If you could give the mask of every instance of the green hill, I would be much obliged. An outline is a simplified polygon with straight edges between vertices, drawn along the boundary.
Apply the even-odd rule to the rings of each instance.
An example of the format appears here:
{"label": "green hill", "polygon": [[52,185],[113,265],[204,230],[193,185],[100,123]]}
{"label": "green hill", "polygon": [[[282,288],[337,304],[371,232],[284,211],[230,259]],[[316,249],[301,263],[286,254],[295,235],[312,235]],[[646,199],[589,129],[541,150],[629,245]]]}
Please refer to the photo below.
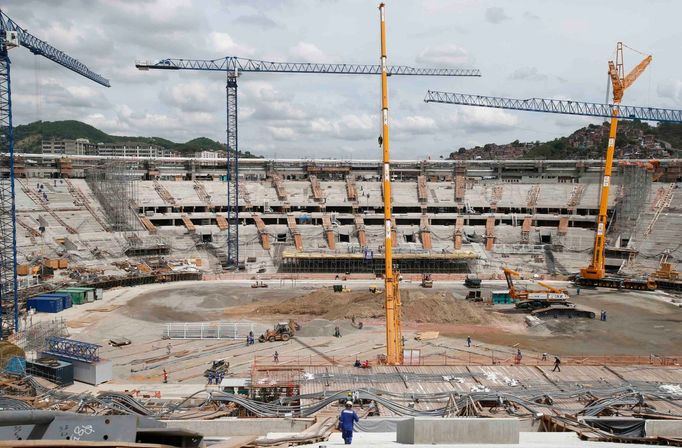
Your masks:
{"label": "green hill", "polygon": [[[62,121],[39,121],[14,127],[15,147],[25,152],[41,153],[41,140],[50,138],[69,139],[86,138],[92,143],[141,142],[158,145],[185,155],[191,155],[195,152],[202,150],[219,151],[225,151],[225,144],[203,137],[199,137],[184,143],[177,143],[161,137],[125,136],[116,136],[108,134],[88,124],[73,120],[66,120]],[[247,151],[240,151],[242,157],[251,158],[258,157]]]}

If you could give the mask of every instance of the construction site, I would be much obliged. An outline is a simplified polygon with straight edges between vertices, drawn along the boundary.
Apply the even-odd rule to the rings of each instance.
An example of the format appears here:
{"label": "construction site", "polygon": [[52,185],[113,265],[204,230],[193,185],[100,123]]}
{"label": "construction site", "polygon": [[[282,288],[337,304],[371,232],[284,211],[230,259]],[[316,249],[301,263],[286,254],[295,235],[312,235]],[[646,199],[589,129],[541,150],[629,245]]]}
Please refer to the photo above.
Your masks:
{"label": "construction site", "polygon": [[[624,92],[651,63],[651,55],[625,69],[622,43],[608,66],[612,96],[606,104],[541,99],[523,100],[428,91],[426,103],[602,117],[611,127],[602,160],[393,160],[389,153],[388,76],[481,76],[478,70],[427,69],[387,65],[384,4],[380,5],[381,57],[379,65],[275,63],[231,57],[209,61],[170,59],[135,64],[139,70],[210,70],[227,72],[227,159],[72,156],[13,153],[12,134],[3,130],[0,193],[0,297],[2,336],[0,343],[0,446],[223,447],[343,445],[348,433],[339,423],[341,411],[351,409],[360,417],[351,429],[359,446],[438,445],[590,446],[594,443],[682,446],[682,279],[677,267],[682,255],[682,159],[620,160],[614,158],[618,119],[682,123],[682,111],[619,105]],[[373,75],[381,80],[381,160],[239,158],[237,143],[237,77],[252,72]],[[40,40],[0,12],[0,103],[10,96],[8,50],[22,46],[106,87],[109,81]],[[0,125],[11,130],[11,107],[0,107]]]}

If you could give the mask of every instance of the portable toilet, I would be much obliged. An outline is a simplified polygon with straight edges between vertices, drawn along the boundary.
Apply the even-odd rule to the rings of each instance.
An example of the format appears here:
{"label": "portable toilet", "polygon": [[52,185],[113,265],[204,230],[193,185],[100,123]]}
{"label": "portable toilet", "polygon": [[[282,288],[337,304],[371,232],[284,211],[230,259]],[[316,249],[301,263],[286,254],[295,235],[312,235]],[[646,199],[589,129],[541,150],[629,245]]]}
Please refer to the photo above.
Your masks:
{"label": "portable toilet", "polygon": [[94,288],[95,292],[95,300],[99,300],[103,299],[103,288]]}

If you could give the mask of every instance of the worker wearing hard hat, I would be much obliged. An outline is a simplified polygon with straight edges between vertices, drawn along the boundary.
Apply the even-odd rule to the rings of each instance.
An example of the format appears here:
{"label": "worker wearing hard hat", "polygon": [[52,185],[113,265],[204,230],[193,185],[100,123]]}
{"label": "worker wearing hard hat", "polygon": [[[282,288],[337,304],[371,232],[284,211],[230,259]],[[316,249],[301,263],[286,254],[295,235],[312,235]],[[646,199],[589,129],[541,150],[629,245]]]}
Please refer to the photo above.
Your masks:
{"label": "worker wearing hard hat", "polygon": [[345,404],[345,409],[341,413],[339,417],[339,429],[341,430],[342,434],[345,444],[351,444],[353,435],[353,427],[354,423],[359,421],[359,418],[355,411],[352,408],[353,402],[349,400]]}

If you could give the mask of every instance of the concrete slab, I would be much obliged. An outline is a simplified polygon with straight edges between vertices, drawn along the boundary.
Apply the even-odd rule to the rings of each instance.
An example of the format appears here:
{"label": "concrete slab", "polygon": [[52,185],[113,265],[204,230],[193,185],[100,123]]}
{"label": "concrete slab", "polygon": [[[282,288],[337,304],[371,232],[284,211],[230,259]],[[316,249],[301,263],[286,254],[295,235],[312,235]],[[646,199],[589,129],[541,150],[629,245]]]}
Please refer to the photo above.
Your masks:
{"label": "concrete slab", "polygon": [[405,444],[460,444],[464,443],[477,444],[519,444],[519,420],[512,418],[492,418],[488,419],[470,418],[425,418],[417,417],[398,422],[397,427],[397,442]]}
{"label": "concrete slab", "polygon": [[665,437],[682,438],[682,420],[646,420],[645,425],[645,435],[648,437]]}
{"label": "concrete slab", "polygon": [[[571,432],[556,433],[534,432],[521,432],[519,438],[518,446],[526,448],[545,448],[550,446],[554,448],[622,448],[622,444],[606,442],[589,442],[580,440],[576,434]],[[392,448],[404,446],[396,441],[396,433],[355,433],[353,439],[353,446],[380,448]],[[315,447],[319,448],[345,445],[340,433],[334,432],[328,441],[320,443],[301,445],[299,447]],[[473,448],[490,448],[508,446],[501,444],[465,444],[449,444],[439,445],[440,447]],[[637,444],[627,444],[628,448],[645,448],[651,445]],[[415,448],[422,448],[433,447],[432,444],[410,445]]]}

